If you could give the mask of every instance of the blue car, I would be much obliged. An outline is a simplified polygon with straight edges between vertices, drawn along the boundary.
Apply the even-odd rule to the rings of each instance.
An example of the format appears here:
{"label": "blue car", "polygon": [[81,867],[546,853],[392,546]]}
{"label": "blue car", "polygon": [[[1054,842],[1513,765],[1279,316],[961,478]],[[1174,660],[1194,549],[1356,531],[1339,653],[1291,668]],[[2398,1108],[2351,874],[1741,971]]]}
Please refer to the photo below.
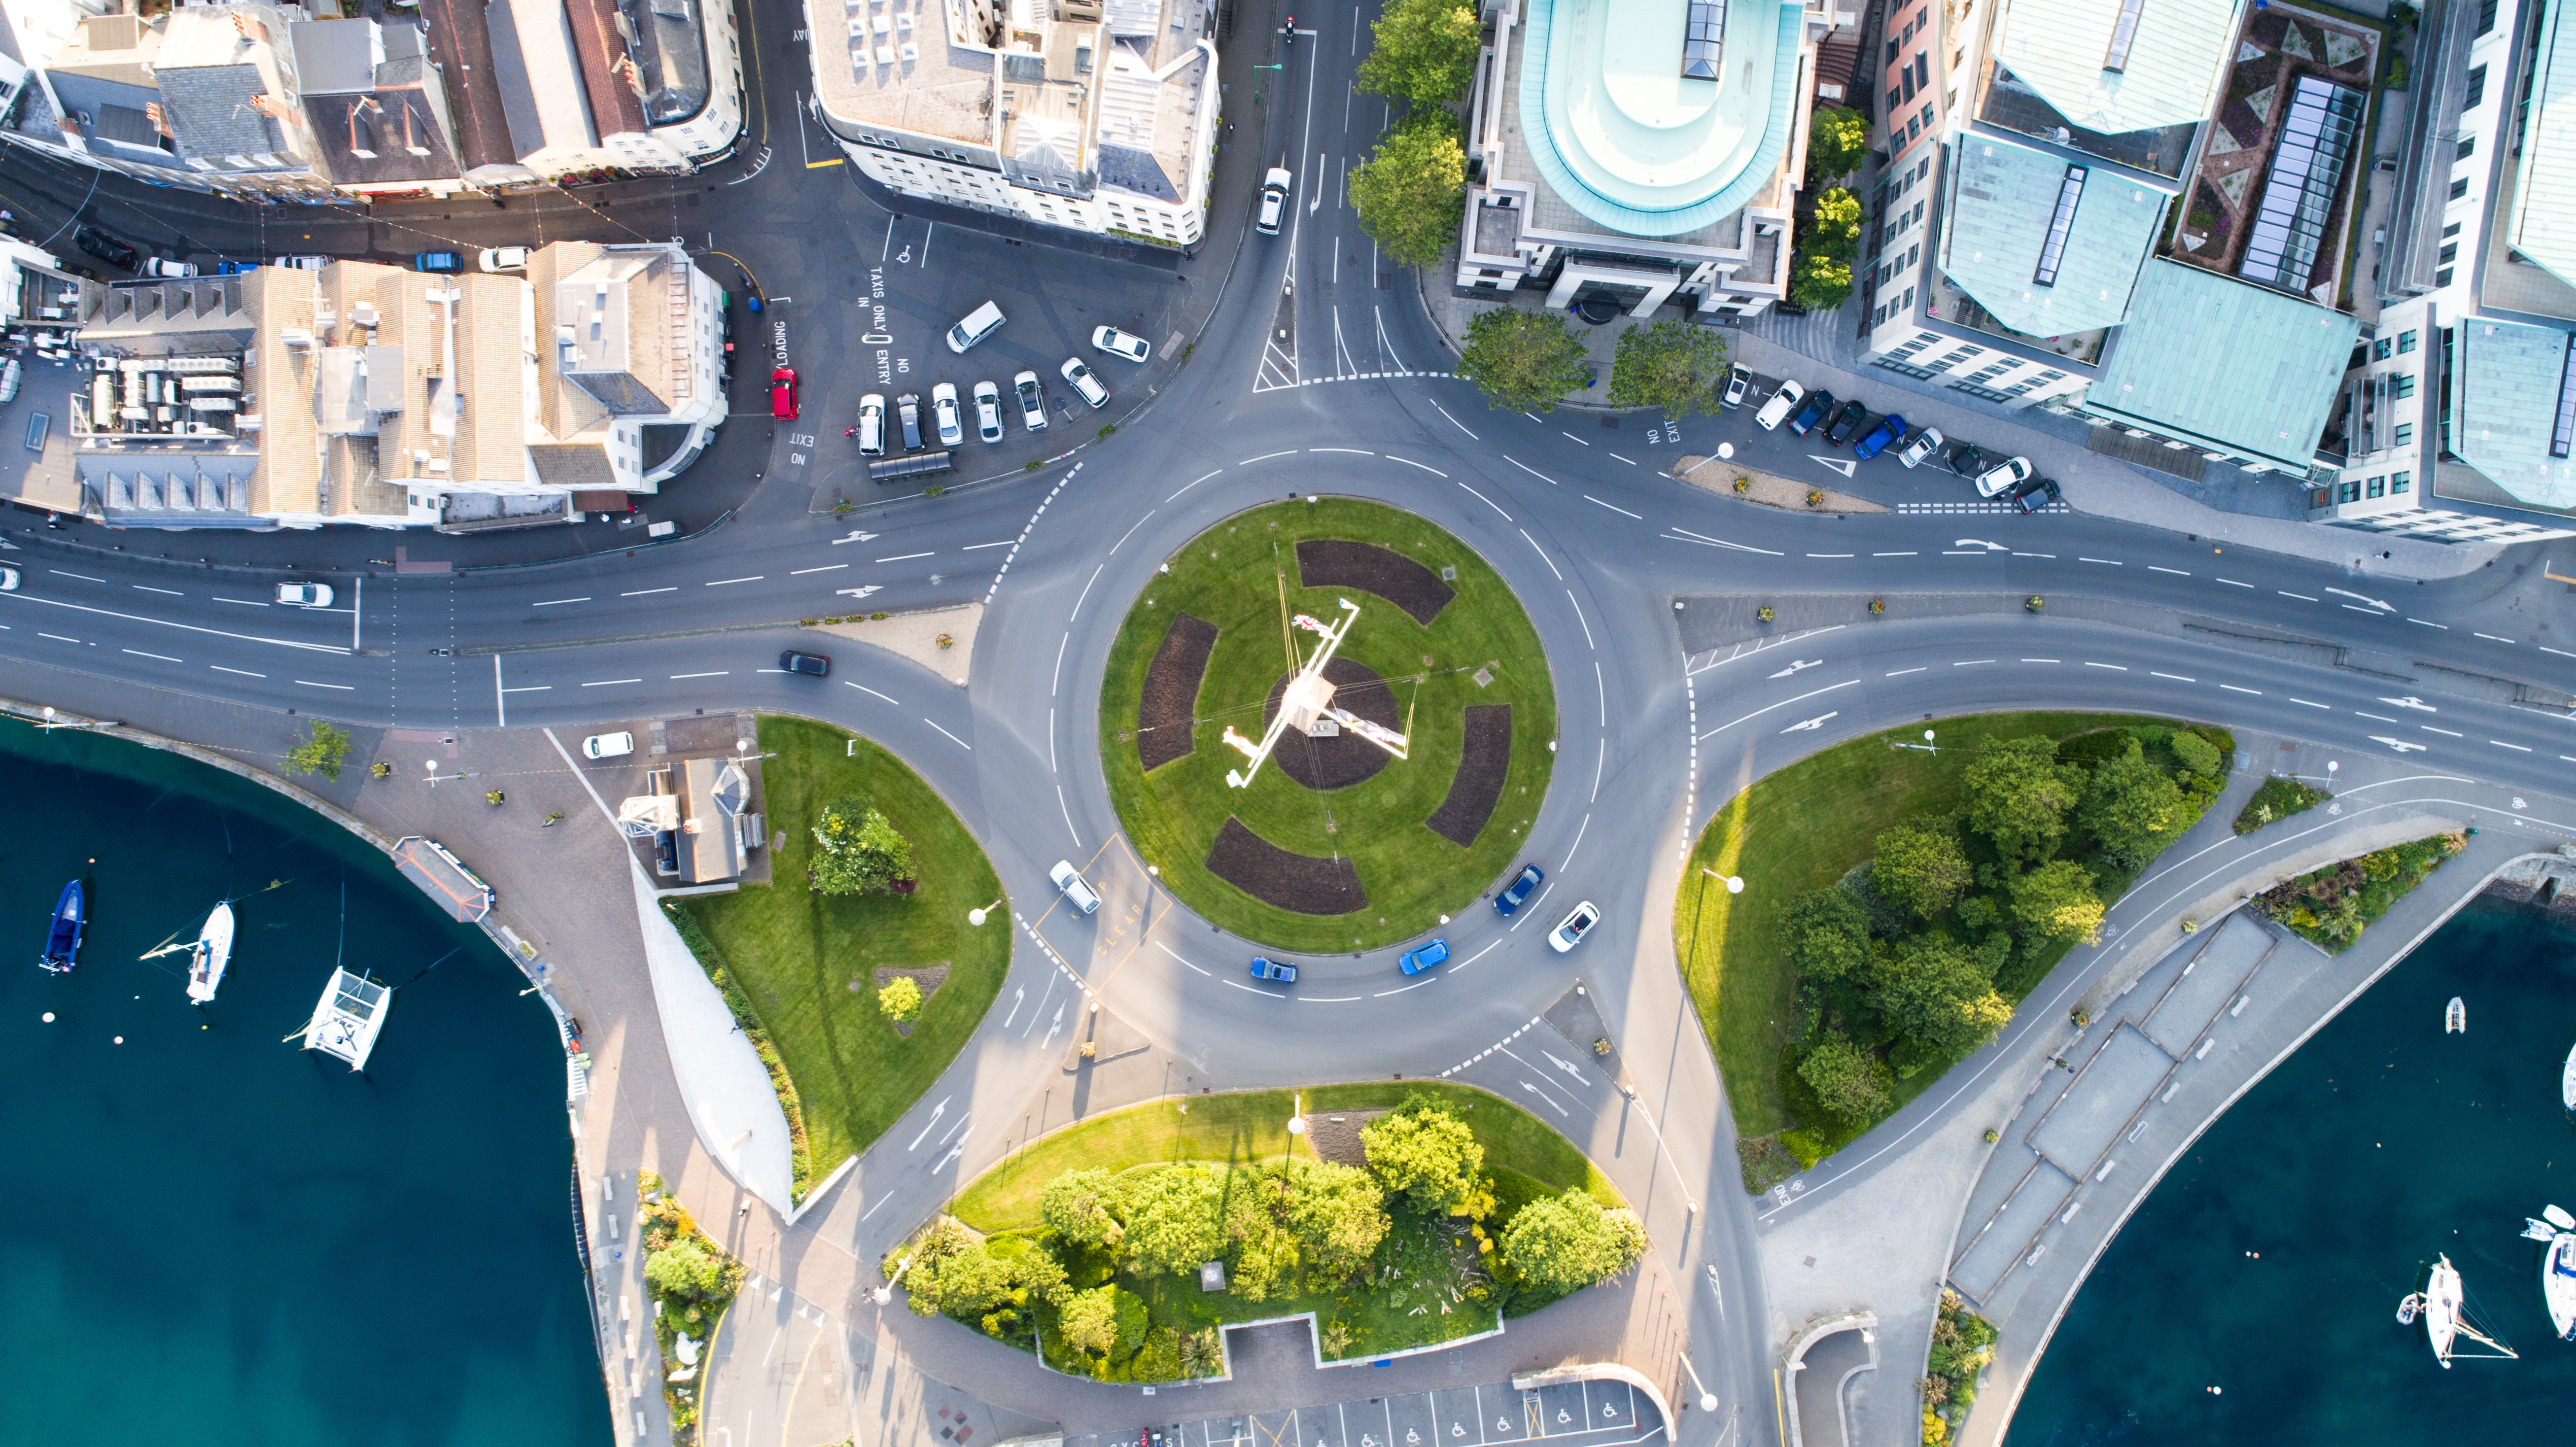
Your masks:
{"label": "blue car", "polygon": [[429,251],[416,254],[415,261],[416,270],[423,273],[459,273],[464,269],[462,255],[453,251]]}
{"label": "blue car", "polygon": [[1263,981],[1273,981],[1285,984],[1294,982],[1298,975],[1298,967],[1256,956],[1250,963],[1249,972],[1253,979]]}
{"label": "blue car", "polygon": [[1544,879],[1543,871],[1535,865],[1526,865],[1509,886],[1495,897],[1494,904],[1499,914],[1506,917],[1515,913]]}
{"label": "blue car", "polygon": [[1901,414],[1889,414],[1857,444],[1856,455],[1863,460],[1870,459],[1905,436],[1908,430],[1908,424]]}
{"label": "blue car", "polygon": [[1401,973],[1408,975],[1423,973],[1443,963],[1449,958],[1450,948],[1445,939],[1435,938],[1400,957]]}

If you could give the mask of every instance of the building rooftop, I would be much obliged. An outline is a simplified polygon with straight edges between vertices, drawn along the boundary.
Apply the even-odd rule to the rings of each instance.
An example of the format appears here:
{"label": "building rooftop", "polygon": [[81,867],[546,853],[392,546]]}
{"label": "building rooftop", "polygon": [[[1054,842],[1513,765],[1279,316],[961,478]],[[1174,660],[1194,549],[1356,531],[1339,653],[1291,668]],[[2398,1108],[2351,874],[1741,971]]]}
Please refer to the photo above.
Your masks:
{"label": "building rooftop", "polygon": [[2238,0],[2012,0],[1997,21],[1991,55],[2077,127],[2110,134],[2197,123],[2210,113],[2214,82],[2234,36]]}
{"label": "building rooftop", "polygon": [[460,159],[469,173],[488,167],[515,166],[518,153],[512,148],[507,112],[500,89],[485,5],[478,0],[419,0],[430,48],[457,103],[454,115]]}
{"label": "building rooftop", "polygon": [[1993,137],[1963,135],[1950,171],[1951,194],[1945,203],[1940,268],[2002,326],[2031,336],[2050,337],[2114,325],[2126,317],[2137,272],[2155,245],[2167,197],[2105,166],[2072,166],[2061,156]]}
{"label": "building rooftop", "polygon": [[[1003,35],[1002,18],[993,16],[988,33],[968,29],[962,8],[910,0],[861,0],[847,5],[841,39],[835,47],[828,4],[816,6],[817,50],[845,47],[846,62],[836,65],[819,57],[815,68],[822,101],[835,113],[863,123],[883,124],[923,136],[940,137],[990,149],[995,141],[990,105],[997,56],[978,47]],[[962,43],[950,44],[951,25],[959,27]]]}
{"label": "building rooftop", "polygon": [[2140,273],[2128,318],[2085,402],[2089,409],[2303,473],[2309,468],[2360,327],[2356,319],[2290,295],[2162,258],[2149,261]]}
{"label": "building rooftop", "polygon": [[2453,425],[2450,449],[2514,499],[2534,507],[2576,509],[2576,463],[2564,455],[2552,456],[2553,437],[2568,384],[2569,331],[2471,317],[2460,324],[2454,336]]}
{"label": "building rooftop", "polygon": [[657,127],[685,123],[705,109],[711,94],[704,13],[700,0],[618,0],[617,7],[635,36],[631,52],[638,66],[642,108],[649,124]]}
{"label": "building rooftop", "polygon": [[2509,245],[2565,283],[2576,286],[2576,21],[2570,20],[2568,0],[2548,0],[2532,53],[2527,119],[2503,238]]}

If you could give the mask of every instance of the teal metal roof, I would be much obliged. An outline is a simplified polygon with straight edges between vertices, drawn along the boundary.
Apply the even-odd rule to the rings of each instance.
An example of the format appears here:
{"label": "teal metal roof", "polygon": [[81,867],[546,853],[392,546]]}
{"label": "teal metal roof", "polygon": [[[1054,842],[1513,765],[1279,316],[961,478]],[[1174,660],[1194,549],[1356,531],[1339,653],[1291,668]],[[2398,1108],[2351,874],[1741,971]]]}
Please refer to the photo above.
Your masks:
{"label": "teal metal roof", "polygon": [[2509,494],[2531,505],[2556,509],[2576,508],[2576,463],[2549,454],[2570,336],[2566,330],[2471,318],[2460,323],[2454,332],[2453,452]]}
{"label": "teal metal roof", "polygon": [[2570,20],[2568,0],[2546,0],[2547,9],[2533,53],[2529,109],[2506,238],[2513,248],[2566,283],[2576,286],[2576,21]]}
{"label": "teal metal roof", "polygon": [[2087,165],[2052,286],[2040,286],[2035,280],[2068,173],[2065,158],[1982,134],[1961,137],[1952,167],[1952,190],[1945,212],[1940,269],[2005,326],[2028,335],[2052,337],[2118,324],[2126,315],[2139,268],[2153,248],[2167,196],[2119,175],[2108,165]]}
{"label": "teal metal roof", "polygon": [[2234,41],[2240,0],[2143,0],[2123,70],[2104,70],[2124,0],[2013,0],[1998,22],[1993,55],[2076,126],[2108,135],[2199,122],[2209,115],[2219,68]]}
{"label": "teal metal roof", "polygon": [[1797,121],[1804,0],[1736,4],[1727,12],[1721,80],[1692,80],[1681,75],[1687,0],[1531,0],[1523,16],[1519,109],[1533,164],[1554,191],[1589,220],[1619,233],[1660,238],[1700,229],[1741,209],[1766,185],[1791,146]]}
{"label": "teal metal roof", "polygon": [[2359,328],[2357,319],[2282,293],[2160,257],[2147,263],[2139,275],[2127,322],[2086,398],[2087,409],[2232,453],[2304,472],[2310,465]]}

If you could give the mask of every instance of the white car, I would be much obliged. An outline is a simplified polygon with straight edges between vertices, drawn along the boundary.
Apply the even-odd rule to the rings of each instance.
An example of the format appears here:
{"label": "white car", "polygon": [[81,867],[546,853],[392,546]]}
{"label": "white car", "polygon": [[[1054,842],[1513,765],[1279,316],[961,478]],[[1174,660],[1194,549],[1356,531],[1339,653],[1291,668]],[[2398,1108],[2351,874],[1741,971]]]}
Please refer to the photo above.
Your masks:
{"label": "white car", "polygon": [[1150,356],[1151,346],[1145,339],[1106,325],[1095,328],[1091,342],[1097,349],[1139,364],[1146,362]]}
{"label": "white car", "polygon": [[2033,466],[2028,458],[2016,456],[1988,470],[1976,479],[1976,486],[1981,497],[1992,498],[2007,492],[2030,477],[2033,472]]}
{"label": "white car", "polygon": [[882,394],[870,393],[863,396],[860,406],[857,425],[857,439],[862,456],[880,456],[885,453],[887,421],[886,400]]}
{"label": "white car", "polygon": [[526,269],[531,253],[528,247],[482,248],[477,255],[480,270],[487,273],[519,272]]}
{"label": "white car", "polygon": [[274,601],[280,605],[318,609],[330,607],[335,597],[332,587],[325,584],[281,584],[276,586]]}
{"label": "white car", "polygon": [[1776,430],[1805,396],[1805,389],[1794,380],[1785,381],[1767,402],[1758,410],[1755,421],[1765,431]]}
{"label": "white car", "polygon": [[1050,878],[1071,905],[1082,913],[1088,915],[1096,912],[1100,905],[1100,898],[1070,861],[1059,860],[1050,871]]}
{"label": "white car", "polygon": [[1730,409],[1740,406],[1746,398],[1753,379],[1750,369],[1741,365],[1731,367],[1729,379],[1725,386],[1721,406]]}
{"label": "white car", "polygon": [[1589,901],[1583,901],[1548,935],[1548,943],[1554,952],[1565,953],[1573,949],[1598,922],[1600,915],[1595,905]]}
{"label": "white car", "polygon": [[319,272],[332,259],[326,256],[306,254],[278,257],[273,264],[285,268]]}
{"label": "white car", "polygon": [[1003,440],[1005,431],[1000,412],[998,387],[990,379],[975,383],[972,393],[980,440],[988,444],[997,443]]}
{"label": "white car", "polygon": [[200,275],[200,268],[196,263],[172,260],[154,256],[145,258],[142,274],[148,277],[171,278],[192,278]]}
{"label": "white car", "polygon": [[1280,232],[1286,212],[1289,196],[1293,188],[1293,175],[1288,169],[1275,167],[1268,170],[1261,189],[1256,229],[1260,234],[1276,236]]}
{"label": "white car", "polygon": [[932,406],[938,438],[943,448],[961,445],[964,438],[958,392],[953,384],[944,382],[934,385],[932,396]]}
{"label": "white car", "polygon": [[1110,399],[1110,393],[1091,371],[1077,358],[1068,358],[1059,369],[1066,382],[1094,409],[1103,408]]}
{"label": "white car", "polygon": [[585,757],[594,760],[630,755],[634,752],[635,742],[632,732],[620,732],[590,736],[583,741],[582,750]]}
{"label": "white car", "polygon": [[1942,448],[1947,440],[1937,428],[1926,427],[1906,443],[1898,455],[1898,461],[1909,469],[1917,466]]}
{"label": "white car", "polygon": [[1031,432],[1045,430],[1049,425],[1039,376],[1034,370],[1023,370],[1015,375],[1013,385],[1021,411],[1025,429]]}
{"label": "white car", "polygon": [[20,573],[13,567],[0,566],[0,592],[10,592],[19,590],[21,583]]}

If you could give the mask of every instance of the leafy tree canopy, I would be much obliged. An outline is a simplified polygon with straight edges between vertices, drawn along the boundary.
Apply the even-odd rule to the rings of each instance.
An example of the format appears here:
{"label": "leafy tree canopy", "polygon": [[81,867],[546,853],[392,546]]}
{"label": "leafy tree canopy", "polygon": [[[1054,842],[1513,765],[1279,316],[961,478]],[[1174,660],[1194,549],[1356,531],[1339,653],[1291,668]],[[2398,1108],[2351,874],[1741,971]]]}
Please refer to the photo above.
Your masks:
{"label": "leafy tree canopy", "polygon": [[1468,1126],[1441,1103],[1420,1095],[1409,1095],[1400,1106],[1371,1122],[1361,1133],[1369,1168],[1389,1190],[1407,1195],[1419,1210],[1444,1214],[1464,1204],[1481,1192],[1484,1151]]}
{"label": "leafy tree canopy", "polygon": [[1879,834],[1875,844],[1872,878],[1877,889],[1895,904],[1924,919],[1936,916],[1951,908],[1974,879],[1974,872],[1947,820],[1921,819],[1907,821]]}
{"label": "leafy tree canopy", "polygon": [[1506,1263],[1523,1278],[1544,1289],[1568,1291],[1606,1279],[1629,1266],[1646,1247],[1646,1235],[1634,1212],[1625,1209],[1607,1210],[1580,1188],[1571,1188],[1561,1196],[1540,1198],[1522,1207],[1504,1227],[1499,1244]]}
{"label": "leafy tree canopy", "polygon": [[1869,919],[1861,903],[1847,891],[1837,887],[1811,891],[1792,902],[1783,915],[1781,927],[1784,946],[1803,983],[1819,984],[1864,974],[1871,965]]}
{"label": "leafy tree canopy", "polygon": [[1861,201],[1851,191],[1831,187],[1819,194],[1813,203],[1805,249],[1847,261],[1856,253],[1862,218]]}
{"label": "leafy tree canopy", "polygon": [[[2076,821],[2097,843],[2104,858],[2119,866],[2133,868],[2143,865],[2191,824],[2191,811],[2177,782],[2165,771],[2145,759],[2141,745],[2132,738],[2124,753],[2096,764]],[[2215,750],[2203,743],[2201,747],[2214,756]]]}
{"label": "leafy tree canopy", "polygon": [[1223,1181],[1217,1173],[1193,1168],[1174,1168],[1140,1173],[1123,1184],[1124,1245],[1128,1268],[1142,1275],[1194,1272],[1204,1263],[1217,1257],[1223,1245]]}
{"label": "leafy tree canopy", "polygon": [[1396,263],[1419,268],[1435,264],[1456,237],[1463,213],[1465,160],[1456,122],[1443,111],[1424,111],[1407,118],[1386,134],[1370,159],[1350,171],[1349,193],[1363,229]]}
{"label": "leafy tree canopy", "polygon": [[1423,108],[1440,106],[1464,97],[1470,86],[1483,31],[1475,9],[1452,0],[1391,0],[1374,24],[1372,50],[1358,68],[1357,89],[1407,100]]}
{"label": "leafy tree canopy", "polygon": [[824,807],[812,831],[818,847],[811,864],[814,891],[829,894],[890,893],[897,881],[912,878],[912,847],[889,819],[863,798],[843,797]]}
{"label": "leafy tree canopy", "polygon": [[1834,106],[1819,106],[1811,114],[1807,172],[1812,179],[1827,180],[1843,177],[1858,169],[1867,152],[1868,121],[1856,109]]}
{"label": "leafy tree canopy", "polygon": [[1799,1077],[1813,1090],[1824,1107],[1848,1123],[1859,1125],[1878,1119],[1890,1110],[1893,1078],[1888,1065],[1838,1031],[1828,1033],[1797,1066]]}
{"label": "leafy tree canopy", "polygon": [[2016,878],[2009,887],[2014,920],[2026,935],[2045,941],[2078,939],[2090,943],[2098,939],[2105,908],[2096,891],[2094,875],[2071,860],[2049,862]]}
{"label": "leafy tree canopy", "polygon": [[1083,1246],[1118,1243],[1125,1233],[1115,1214],[1117,1177],[1103,1168],[1065,1171],[1041,1189],[1039,1204],[1041,1220],[1067,1240]]}
{"label": "leafy tree canopy", "polygon": [[1116,1344],[1116,1286],[1105,1285],[1095,1289],[1074,1294],[1059,1313],[1058,1330],[1063,1342],[1077,1351],[1094,1356],[1106,1356]]}
{"label": "leafy tree canopy", "polygon": [[1805,251],[1798,256],[1793,267],[1789,298],[1796,305],[1809,311],[1827,311],[1840,307],[1852,294],[1855,287],[1849,260]]}
{"label": "leafy tree canopy", "polygon": [[324,721],[309,719],[306,734],[283,758],[282,770],[289,775],[319,775],[330,780],[338,780],[351,742],[347,733]]}
{"label": "leafy tree canopy", "polygon": [[1909,938],[1882,954],[1867,1002],[1892,1026],[1938,1054],[1964,1054],[1991,1039],[2011,1018],[2011,1008],[1994,990],[1979,962],[1945,934],[1930,932]]}
{"label": "leafy tree canopy", "polygon": [[1392,1225],[1384,1207],[1386,1190],[1370,1172],[1335,1163],[1298,1163],[1292,1166],[1286,1178],[1282,1212],[1310,1267],[1335,1279],[1347,1279],[1365,1267]]}
{"label": "leafy tree canopy", "polygon": [[1968,825],[1990,839],[2007,860],[2039,859],[2051,854],[2066,831],[2068,814],[2082,797],[2087,778],[2082,766],[2057,762],[2055,742],[2042,737],[2004,739],[1988,736],[1966,768],[1964,780]]}
{"label": "leafy tree canopy", "polygon": [[1719,389],[1728,374],[1727,347],[1717,330],[1674,317],[1647,324],[1627,326],[1618,339],[1608,399],[1613,407],[1655,408],[1668,418],[1719,411]]}
{"label": "leafy tree canopy", "polygon": [[1560,314],[1500,307],[1477,314],[1470,323],[1456,373],[1474,382],[1485,393],[1490,406],[1541,414],[1551,411],[1565,395],[1587,384],[1586,348]]}

